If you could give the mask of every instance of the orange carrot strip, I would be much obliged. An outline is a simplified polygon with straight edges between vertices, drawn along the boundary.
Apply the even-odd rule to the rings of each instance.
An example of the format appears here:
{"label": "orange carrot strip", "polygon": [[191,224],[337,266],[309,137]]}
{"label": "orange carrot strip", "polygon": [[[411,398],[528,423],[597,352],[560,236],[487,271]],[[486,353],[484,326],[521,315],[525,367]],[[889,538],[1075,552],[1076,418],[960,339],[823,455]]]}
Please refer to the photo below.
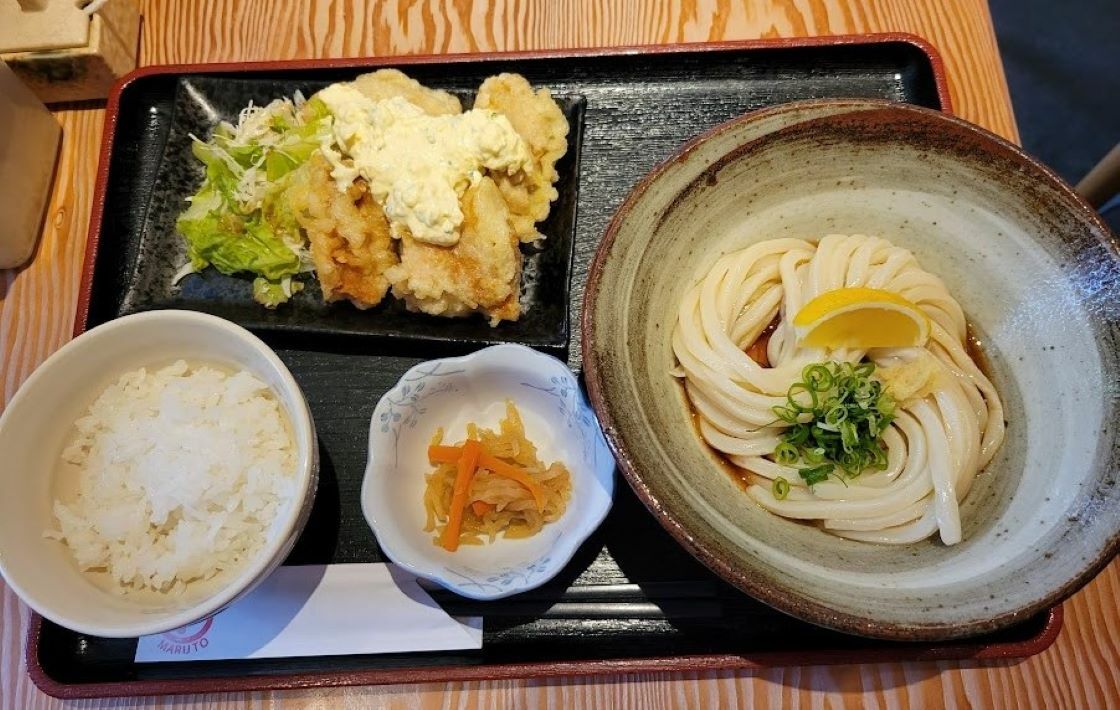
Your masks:
{"label": "orange carrot strip", "polygon": [[467,441],[463,448],[463,453],[457,463],[457,473],[453,488],[453,493],[447,525],[442,533],[441,544],[445,550],[453,552],[458,549],[463,516],[467,501],[467,497],[471,481],[476,470],[481,449],[478,441]]}
{"label": "orange carrot strip", "polygon": [[451,446],[431,445],[428,449],[428,455],[430,464],[434,465],[438,463],[456,463],[462,455],[463,451],[463,447],[459,446]]}
{"label": "orange carrot strip", "polygon": [[471,507],[476,516],[481,517],[486,513],[495,509],[495,505],[484,501],[479,500],[471,503]]}
{"label": "orange carrot strip", "polygon": [[540,484],[533,480],[527,472],[484,451],[478,459],[478,465],[482,468],[492,471],[494,474],[511,479],[519,483],[531,493],[536,503],[538,510],[543,510],[544,504],[544,494]]}

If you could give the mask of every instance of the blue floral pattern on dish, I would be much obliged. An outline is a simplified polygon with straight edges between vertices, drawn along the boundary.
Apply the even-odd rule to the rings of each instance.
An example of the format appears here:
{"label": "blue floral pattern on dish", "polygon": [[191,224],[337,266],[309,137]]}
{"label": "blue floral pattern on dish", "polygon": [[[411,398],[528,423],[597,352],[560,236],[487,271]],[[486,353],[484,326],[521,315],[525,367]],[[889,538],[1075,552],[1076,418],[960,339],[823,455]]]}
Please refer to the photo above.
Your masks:
{"label": "blue floral pattern on dish", "polygon": [[543,582],[552,575],[549,568],[551,554],[542,557],[528,564],[504,568],[495,572],[484,572],[470,568],[459,570],[444,567],[445,573],[458,579],[457,586],[464,588],[472,588],[484,593],[499,593],[505,591],[515,584],[522,590]]}
{"label": "blue floral pattern on dish", "polygon": [[432,396],[449,392],[457,392],[460,388],[451,380],[440,379],[465,372],[462,368],[456,369],[444,369],[448,363],[437,361],[426,368],[418,367],[408,373],[382,400],[386,405],[378,416],[381,432],[386,433],[392,432],[394,439],[394,461],[396,461],[399,440],[401,432],[405,427],[414,428],[420,417],[427,411],[424,405],[425,400]]}
{"label": "blue floral pattern on dish", "polygon": [[520,382],[521,386],[541,392],[556,399],[558,408],[568,430],[578,430],[582,433],[583,449],[583,459],[586,466],[593,468],[598,464],[598,448],[597,443],[602,435],[580,388],[574,380],[555,375],[548,378],[549,386],[542,386],[527,382]]}

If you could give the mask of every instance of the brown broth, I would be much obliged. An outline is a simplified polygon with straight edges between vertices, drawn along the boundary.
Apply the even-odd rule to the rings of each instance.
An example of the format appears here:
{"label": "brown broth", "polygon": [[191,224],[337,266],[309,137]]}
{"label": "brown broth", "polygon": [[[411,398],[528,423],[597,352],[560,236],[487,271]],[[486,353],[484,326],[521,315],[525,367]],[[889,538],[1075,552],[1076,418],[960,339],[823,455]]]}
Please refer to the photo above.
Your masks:
{"label": "brown broth", "polygon": [[749,357],[762,367],[769,367],[768,352],[768,344],[773,334],[780,322],[780,313],[766,326],[755,341],[745,348],[744,351]]}
{"label": "brown broth", "polygon": [[709,453],[714,463],[726,473],[745,492],[747,487],[754,482],[757,475],[739,467],[733,463],[723,454],[706,443],[700,431],[699,414],[685,395],[689,410],[689,418],[694,434]]}
{"label": "brown broth", "polygon": [[981,342],[974,329],[972,324],[968,323],[966,327],[965,349],[967,353],[983,374],[990,380],[992,379],[992,372],[990,362]]}

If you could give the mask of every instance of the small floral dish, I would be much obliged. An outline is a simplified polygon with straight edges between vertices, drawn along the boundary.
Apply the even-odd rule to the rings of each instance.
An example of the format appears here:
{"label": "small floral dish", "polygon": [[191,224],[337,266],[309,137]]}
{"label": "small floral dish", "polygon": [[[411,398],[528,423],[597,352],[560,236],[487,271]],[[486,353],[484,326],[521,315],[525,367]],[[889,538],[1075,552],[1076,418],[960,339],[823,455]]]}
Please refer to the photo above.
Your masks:
{"label": "small floral dish", "polygon": [[[386,555],[399,565],[460,595],[479,600],[497,599],[538,587],[556,575],[608,514],[613,498],[615,464],[594,414],[573,373],[561,361],[524,346],[505,344],[486,348],[467,356],[427,361],[409,370],[380,400],[371,419],[368,461],[361,494],[363,512]],[[494,428],[504,413],[506,400],[512,400],[521,412],[527,437],[537,445],[542,461],[563,461],[572,476],[572,496],[562,517],[529,538],[508,540],[499,536],[492,544],[460,547],[451,553],[433,543],[433,533],[425,532],[424,477],[430,470],[426,451],[434,432],[442,426],[447,442],[465,439],[467,421]]]}

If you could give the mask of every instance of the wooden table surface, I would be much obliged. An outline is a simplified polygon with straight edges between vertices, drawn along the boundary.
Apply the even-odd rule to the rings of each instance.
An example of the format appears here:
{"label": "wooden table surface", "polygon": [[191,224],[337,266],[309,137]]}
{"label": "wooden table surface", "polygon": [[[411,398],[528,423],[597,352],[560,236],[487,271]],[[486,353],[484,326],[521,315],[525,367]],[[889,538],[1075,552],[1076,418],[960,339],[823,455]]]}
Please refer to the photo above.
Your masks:
{"label": "wooden table surface", "polygon": [[[142,64],[556,48],[897,31],[914,33],[930,41],[944,58],[955,113],[1015,141],[1017,133],[986,0],[492,0],[488,2],[464,0],[143,0]],[[1065,627],[1050,650],[1024,661],[981,665],[944,662],[773,669],[747,673],[670,674],[335,689],[140,700],[138,706],[280,706],[286,708],[398,705],[421,708],[516,706],[520,707],[635,706],[646,708],[755,706],[870,707],[1106,707],[1120,700],[1120,567],[1115,563],[1065,605]],[[0,272],[0,401],[7,402],[34,367],[70,337],[104,113],[99,107],[57,111],[64,133],[60,164],[37,255],[27,268]],[[0,708],[58,707],[62,703],[39,692],[27,677],[22,651],[30,612],[0,581]],[[89,707],[119,707],[124,701],[104,700]]]}

